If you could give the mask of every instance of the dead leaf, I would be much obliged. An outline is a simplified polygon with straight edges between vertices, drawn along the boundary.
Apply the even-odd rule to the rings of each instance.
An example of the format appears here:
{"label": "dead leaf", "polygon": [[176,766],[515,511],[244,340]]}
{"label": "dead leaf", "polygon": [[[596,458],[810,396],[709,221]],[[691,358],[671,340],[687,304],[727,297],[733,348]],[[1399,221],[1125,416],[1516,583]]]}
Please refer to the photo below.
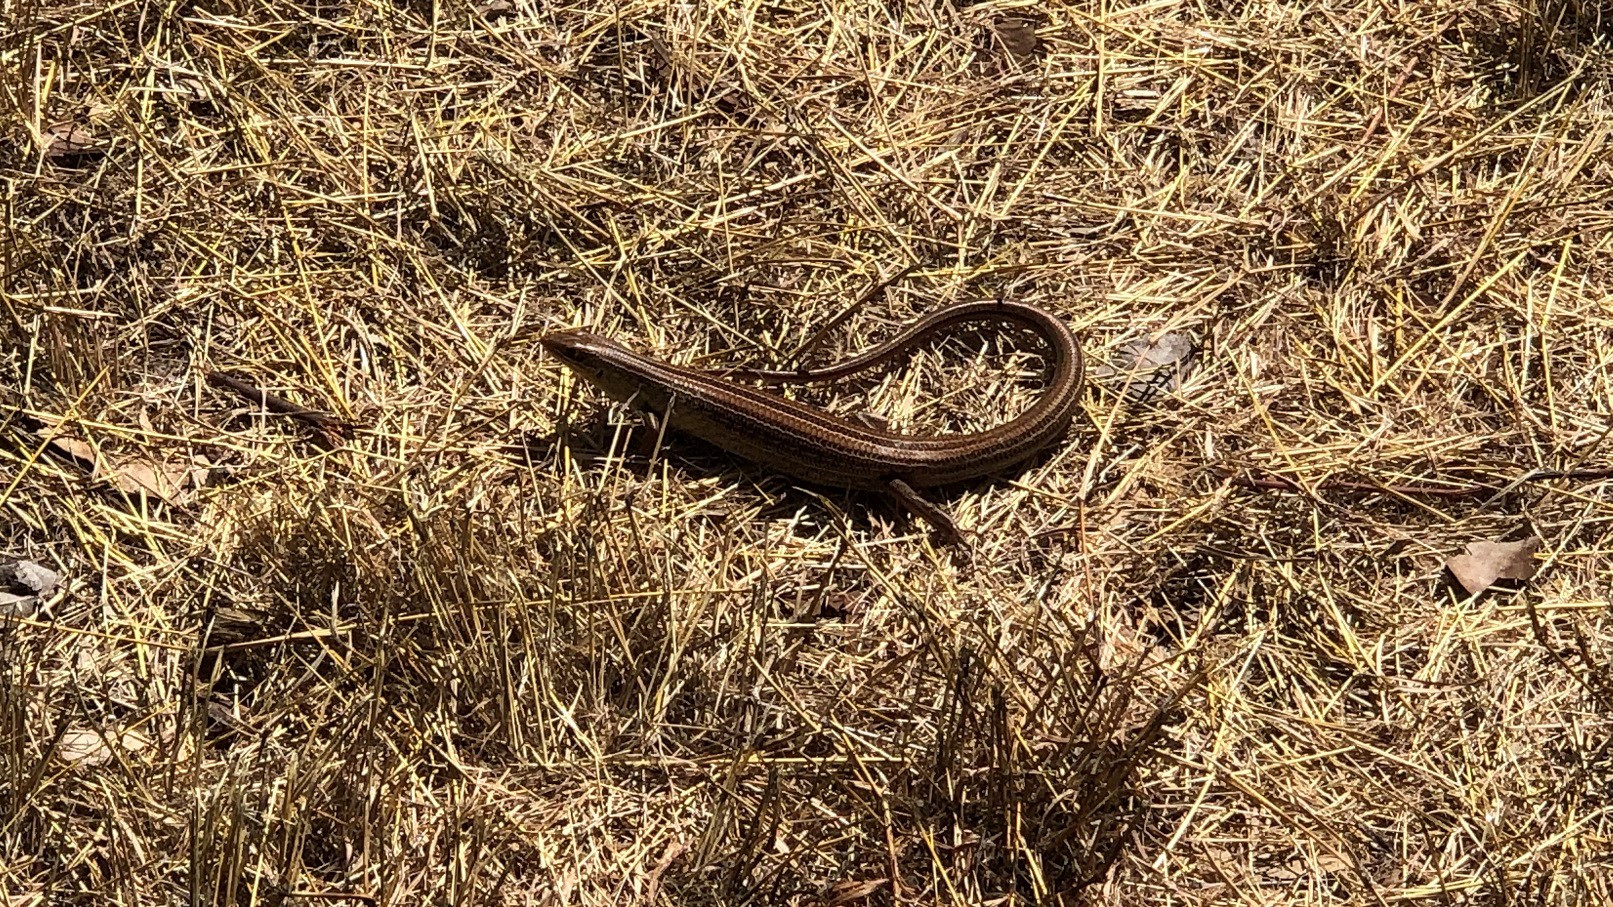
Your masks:
{"label": "dead leaf", "polygon": [[75,462],[93,478],[106,480],[127,495],[148,494],[176,506],[183,506],[195,498],[194,489],[209,483],[211,475],[207,469],[199,469],[191,463],[167,463],[144,457],[136,457],[108,463],[104,462],[93,445],[73,437],[62,435],[48,440],[47,447]]}
{"label": "dead leaf", "polygon": [[68,763],[94,766],[105,764],[113,760],[115,755],[113,747],[118,747],[130,754],[137,754],[155,745],[155,741],[150,735],[138,730],[109,728],[102,731],[86,728],[67,730],[58,742],[54,752],[56,757]]}
{"label": "dead leaf", "polygon": [[61,577],[56,572],[31,561],[22,559],[0,559],[0,617],[12,617],[31,618],[38,612],[40,600],[49,596],[58,586]]}
{"label": "dead leaf", "polygon": [[70,763],[92,765],[99,765],[110,761],[113,755],[100,733],[89,729],[67,730],[59,740],[54,752],[56,757]]}
{"label": "dead leaf", "polygon": [[94,135],[85,124],[71,122],[62,122],[54,125],[45,130],[43,137],[44,145],[44,154],[46,158],[56,160],[71,158],[90,153],[96,145]]}
{"label": "dead leaf", "polygon": [[8,592],[0,591],[0,618],[11,617],[30,618],[37,612],[37,597],[32,595],[19,595]]}
{"label": "dead leaf", "polygon": [[192,476],[189,464],[171,464],[142,459],[121,462],[109,471],[114,485],[126,494],[133,495],[144,493],[157,497],[172,505],[180,506],[189,502],[193,496],[190,486]]}
{"label": "dead leaf", "polygon": [[1012,53],[1021,56],[1033,55],[1041,45],[1036,33],[1035,23],[1031,20],[1014,17],[1005,17],[996,22],[996,33],[1005,48]]}
{"label": "dead leaf", "polygon": [[53,592],[60,581],[59,574],[34,562],[25,559],[11,560],[0,561],[0,584],[8,587],[11,592],[26,595],[48,596]]}
{"label": "dead leaf", "polygon": [[1527,581],[1537,573],[1538,565],[1533,556],[1540,548],[1542,540],[1534,535],[1526,539],[1509,542],[1472,542],[1467,544],[1465,553],[1448,559],[1445,566],[1470,595],[1475,595],[1489,588],[1499,580]]}
{"label": "dead leaf", "polygon": [[1196,364],[1199,344],[1195,338],[1185,333],[1168,332],[1153,340],[1141,338],[1122,343],[1108,362],[1100,365],[1094,371],[1095,380],[1111,385],[1134,401],[1143,402],[1162,392],[1174,392],[1192,372]]}
{"label": "dead leaf", "polygon": [[48,442],[49,447],[65,457],[76,461],[84,468],[93,474],[98,469],[98,458],[95,448],[86,442],[73,437],[63,436],[57,436]]}
{"label": "dead leaf", "polygon": [[126,730],[120,737],[118,742],[125,750],[131,753],[138,753],[155,745],[157,741],[150,735],[138,730]]}

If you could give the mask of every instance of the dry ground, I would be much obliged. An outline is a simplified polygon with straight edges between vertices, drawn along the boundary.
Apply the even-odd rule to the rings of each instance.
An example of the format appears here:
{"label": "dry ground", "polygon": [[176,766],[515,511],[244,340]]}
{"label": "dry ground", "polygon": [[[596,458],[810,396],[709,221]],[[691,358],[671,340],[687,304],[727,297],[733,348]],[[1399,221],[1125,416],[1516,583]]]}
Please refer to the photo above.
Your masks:
{"label": "dry ground", "polygon": [[[1097,0],[1088,3],[243,0],[5,1],[0,39],[4,340],[0,353],[0,547],[60,572],[65,586],[29,615],[0,622],[0,891],[8,904],[1606,904],[1613,900],[1613,622],[1607,614],[1613,354],[1613,9],[1579,0]],[[971,543],[951,553],[882,501],[793,485],[651,430],[564,375],[532,339],[556,324],[585,324],[678,361],[787,363],[837,317],[806,358],[825,362],[946,301],[1003,292],[1066,315],[1096,365],[1130,343],[1176,331],[1203,343],[1195,373],[1173,393],[1139,402],[1093,380],[1066,444],[1027,469],[944,495]],[[1035,393],[1037,362],[952,343],[880,378],[811,398],[923,429],[985,426]],[[1469,541],[1541,537],[1534,580],[1469,597],[1440,568]],[[355,423],[344,438],[261,412],[204,379],[217,368]],[[1592,470],[1575,478],[1514,481],[1539,468]]]}

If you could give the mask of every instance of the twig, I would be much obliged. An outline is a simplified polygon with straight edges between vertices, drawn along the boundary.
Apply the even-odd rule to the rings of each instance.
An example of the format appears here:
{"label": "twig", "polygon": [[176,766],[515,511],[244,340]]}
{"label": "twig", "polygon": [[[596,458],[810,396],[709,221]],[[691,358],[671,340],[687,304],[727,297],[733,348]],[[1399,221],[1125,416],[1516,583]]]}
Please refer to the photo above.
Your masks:
{"label": "twig", "polygon": [[352,426],[333,414],[300,406],[237,377],[213,370],[206,375],[209,385],[234,392],[255,406],[273,413],[286,416],[309,425],[332,439],[341,438]]}
{"label": "twig", "polygon": [[1383,103],[1374,114],[1356,144],[1363,144],[1370,139],[1387,116],[1387,112],[1391,102],[1398,94],[1415,68],[1417,63],[1421,61],[1422,57],[1412,56],[1403,67],[1397,78],[1384,95]]}

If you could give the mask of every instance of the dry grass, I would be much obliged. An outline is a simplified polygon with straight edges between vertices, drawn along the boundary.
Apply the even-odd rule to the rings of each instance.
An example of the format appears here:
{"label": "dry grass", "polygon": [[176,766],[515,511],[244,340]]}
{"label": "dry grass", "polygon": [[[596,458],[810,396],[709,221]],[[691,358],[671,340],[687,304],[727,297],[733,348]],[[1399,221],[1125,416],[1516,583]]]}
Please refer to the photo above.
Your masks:
{"label": "dry grass", "polygon": [[[1613,662],[1607,481],[1532,482],[1500,496],[1425,497],[1371,487],[1509,481],[1533,468],[1607,467],[1613,357],[1613,9],[1582,0],[1077,3],[605,3],[229,0],[168,4],[7,1],[0,43],[4,213],[0,482],[5,550],[61,570],[69,589],[33,618],[0,623],[0,892],[8,904],[1553,904],[1613,903]],[[887,273],[915,271],[853,311],[817,357],[854,349],[945,300],[1004,291],[1067,315],[1095,363],[1134,339],[1185,330],[1206,341],[1200,369],[1173,397],[1137,404],[1094,381],[1066,447],[1026,471],[946,496],[972,546],[953,556],[883,502],[793,487],[605,408],[530,342],[553,324],[583,324],[683,361],[782,362]],[[834,404],[875,407],[908,426],[970,428],[1029,398],[1035,381],[1001,382],[1002,359],[948,349]],[[1524,589],[1466,597],[1442,581],[1440,563],[1468,542],[1531,531],[1545,539],[1543,570]],[[172,505],[89,477],[58,440],[82,441],[110,472],[132,459],[211,467],[221,480]],[[205,384],[221,368],[362,426],[337,446]],[[1298,494],[1237,484],[1249,473],[1291,479]],[[1030,16],[1038,46],[1000,22]]]}

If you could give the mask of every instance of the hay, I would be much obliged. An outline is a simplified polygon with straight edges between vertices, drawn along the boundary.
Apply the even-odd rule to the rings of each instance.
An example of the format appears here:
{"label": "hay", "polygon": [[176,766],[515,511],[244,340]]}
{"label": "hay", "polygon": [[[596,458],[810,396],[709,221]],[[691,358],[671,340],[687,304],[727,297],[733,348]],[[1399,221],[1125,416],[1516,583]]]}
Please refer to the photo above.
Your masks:
{"label": "hay", "polygon": [[[1393,903],[1600,904],[1613,900],[1613,628],[1607,610],[1607,414],[1613,399],[1613,61],[1604,6],[1571,0],[1510,3],[674,4],[381,2],[20,3],[0,30],[4,211],[0,480],[5,552],[58,570],[64,589],[33,614],[0,621],[0,889],[16,904]],[[963,554],[936,549],[916,522],[877,500],[794,486],[622,416],[540,354],[534,335],[579,323],[682,362],[764,364],[832,359],[945,301],[1003,292],[1066,315],[1095,364],[1173,333],[1202,344],[1192,375],[1152,400],[1094,380],[1068,443],[1028,469],[943,496],[972,543]],[[862,386],[802,391],[844,414],[872,410],[908,430],[967,430],[991,424],[1035,394],[1035,352],[966,335]],[[1446,556],[1532,531],[1545,541],[1529,582],[1468,597],[1442,576]],[[206,383],[215,371],[356,429],[329,436]]]}

